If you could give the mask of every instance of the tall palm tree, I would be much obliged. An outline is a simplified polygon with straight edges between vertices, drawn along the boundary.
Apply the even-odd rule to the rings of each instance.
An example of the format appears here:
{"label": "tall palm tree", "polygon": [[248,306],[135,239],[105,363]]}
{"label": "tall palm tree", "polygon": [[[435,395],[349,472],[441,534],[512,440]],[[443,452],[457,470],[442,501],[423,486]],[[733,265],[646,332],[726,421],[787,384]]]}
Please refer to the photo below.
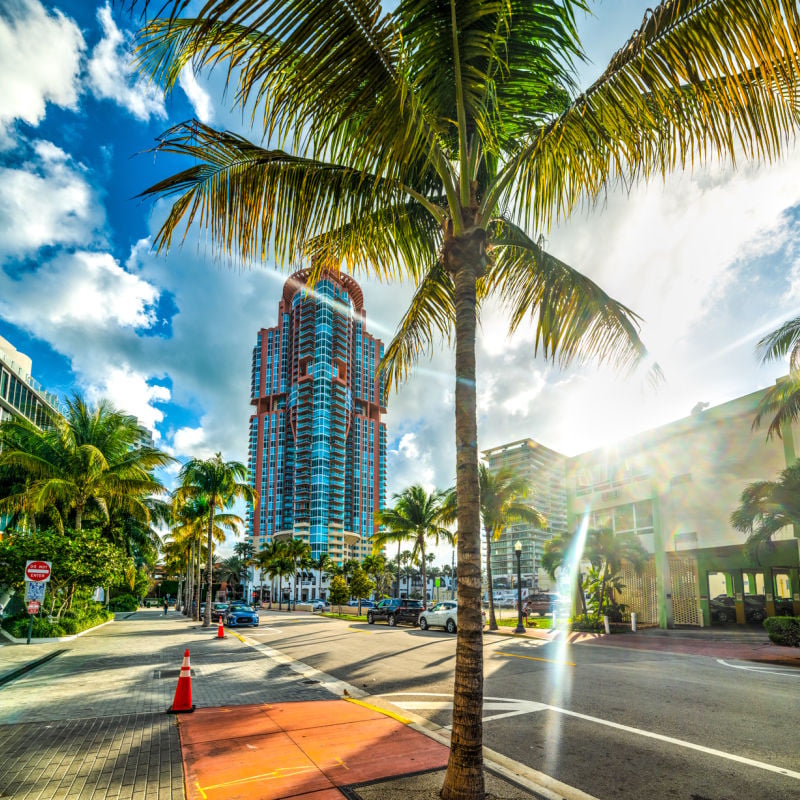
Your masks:
{"label": "tall palm tree", "polygon": [[[546,519],[542,513],[524,501],[530,492],[530,486],[526,478],[509,467],[503,467],[493,472],[485,463],[479,463],[480,487],[480,513],[485,533],[487,572],[487,582],[489,589],[489,626],[491,630],[497,630],[493,594],[492,561],[491,563],[492,544],[498,540],[508,524],[512,522],[525,522],[542,529],[547,525]],[[452,488],[448,494],[445,503],[444,521],[449,523],[455,519],[457,514],[457,500],[456,489]]]}
{"label": "tall palm tree", "polygon": [[[292,576],[293,576],[292,594],[294,601],[294,608],[296,611],[297,593],[297,572],[299,563],[310,557],[311,553],[311,545],[299,538],[292,538],[285,541],[286,546],[285,551],[286,555],[292,560],[293,568]],[[290,598],[289,610],[292,610],[292,603]]]}
{"label": "tall palm tree", "polygon": [[[283,577],[297,571],[294,560],[288,551],[288,542],[284,540],[273,542],[266,548],[259,553],[259,559],[263,568],[272,579],[279,577],[279,610],[282,610],[282,585]],[[289,601],[289,610],[291,610],[291,600]]]}
{"label": "tall palm tree", "polygon": [[[572,64],[583,57],[573,17],[585,0],[436,1],[402,0],[386,15],[376,0],[266,0],[261,4],[207,0],[198,19],[178,19],[186,0],[165,0],[165,18],[150,21],[139,36],[141,70],[172,88],[186,65],[222,69],[235,85],[234,100],[258,127],[254,138],[265,146],[193,121],[167,131],[158,149],[188,157],[189,166],[146,192],[176,198],[156,241],[166,249],[183,223],[207,226],[218,249],[245,263],[273,256],[280,264],[315,255],[317,275],[342,263],[386,277],[408,274],[418,290],[382,365],[388,386],[401,380],[439,336],[455,342],[459,629],[450,759],[442,791],[443,800],[483,798],[479,488],[475,348],[478,304],[495,293],[506,303],[512,330],[533,319],[537,349],[564,364],[591,356],[632,367],[645,355],[634,314],[542,248],[538,234],[617,183],[665,175],[675,168],[737,153],[772,160],[797,127],[800,109],[795,101],[800,28],[795,0],[664,0],[645,20],[592,86],[580,92]],[[268,144],[292,142],[293,152]]]}
{"label": "tall palm tree", "polygon": [[181,499],[204,497],[208,504],[207,565],[207,591],[203,627],[211,626],[213,551],[213,537],[215,512],[230,507],[238,497],[249,501],[255,499],[255,492],[249,484],[244,482],[247,476],[247,469],[242,463],[234,461],[224,462],[220,452],[213,457],[205,460],[191,459],[184,464],[179,474],[180,485],[175,494]]}
{"label": "tall palm tree", "polygon": [[407,539],[412,542],[411,560],[420,564],[423,587],[423,604],[427,601],[426,546],[429,539],[437,545],[441,538],[452,542],[453,535],[442,523],[444,508],[445,493],[436,491],[429,493],[422,486],[415,484],[393,495],[394,507],[383,509],[376,514],[376,518],[382,529],[373,538],[374,546],[394,541],[399,542]]}
{"label": "tall palm tree", "polygon": [[321,591],[322,583],[322,578],[323,572],[333,566],[333,561],[327,553],[322,553],[316,558],[309,558],[309,568],[317,570],[317,575],[318,575],[316,596],[318,599],[322,599]]}
{"label": "tall palm tree", "polygon": [[780,472],[777,481],[759,481],[748,484],[741,493],[741,502],[731,515],[730,520],[734,528],[747,534],[747,542],[753,549],[762,543],[771,541],[774,535],[787,526],[800,526],[800,462],[796,462]]}
{"label": "tall palm tree", "polygon": [[135,418],[118,410],[107,401],[101,400],[95,405],[88,404],[80,394],[66,400],[64,416],[53,420],[53,426],[42,431],[23,418],[6,419],[0,426],[0,467],[9,467],[24,477],[14,492],[0,500],[0,510],[24,511],[48,514],[61,529],[71,521],[76,529],[82,529],[84,515],[91,512],[103,526],[111,522],[110,508],[146,523],[151,520],[151,507],[147,500],[166,491],[152,471],[173,461],[165,452],[140,444],[145,432]]}

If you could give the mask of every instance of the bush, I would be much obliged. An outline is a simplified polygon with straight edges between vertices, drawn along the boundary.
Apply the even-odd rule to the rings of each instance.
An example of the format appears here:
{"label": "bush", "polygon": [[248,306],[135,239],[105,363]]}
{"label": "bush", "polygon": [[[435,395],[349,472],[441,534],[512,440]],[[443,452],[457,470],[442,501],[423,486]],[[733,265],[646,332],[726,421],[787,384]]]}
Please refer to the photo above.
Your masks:
{"label": "bush", "polygon": [[764,620],[763,624],[768,633],[770,640],[776,644],[786,646],[800,647],[800,617],[780,616],[775,617],[770,617]]}
{"label": "bush", "polygon": [[113,598],[110,602],[110,607],[111,611],[126,612],[136,611],[139,607],[139,602],[137,598],[130,594],[124,594]]}
{"label": "bush", "polygon": [[570,625],[571,629],[577,631],[600,632],[604,632],[605,630],[602,619],[598,620],[595,617],[586,615],[580,615],[570,619]]}
{"label": "bush", "polygon": [[[38,616],[34,617],[33,623],[32,638],[53,638],[74,635],[88,629],[96,626],[113,618],[113,613],[108,612],[97,603],[87,608],[65,611],[61,619]],[[28,634],[29,619],[28,615],[20,615],[3,621],[3,626],[13,637],[26,639]]]}

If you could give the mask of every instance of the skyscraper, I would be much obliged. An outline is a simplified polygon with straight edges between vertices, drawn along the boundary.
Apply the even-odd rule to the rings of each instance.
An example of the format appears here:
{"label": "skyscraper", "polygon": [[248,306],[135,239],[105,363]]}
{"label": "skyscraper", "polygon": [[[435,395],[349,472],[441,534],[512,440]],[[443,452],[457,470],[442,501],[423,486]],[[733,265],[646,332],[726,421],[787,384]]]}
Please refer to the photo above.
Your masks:
{"label": "skyscraper", "polygon": [[326,552],[337,564],[370,553],[375,512],[383,506],[385,495],[386,438],[380,383],[375,374],[383,352],[383,343],[367,333],[362,291],[352,277],[325,272],[313,288],[308,287],[311,269],[297,271],[285,282],[276,326],[259,330],[252,360],[251,403],[256,407],[250,419],[249,462],[251,480],[259,499],[248,509],[247,530],[256,552],[275,539],[297,537],[309,542],[315,558]]}

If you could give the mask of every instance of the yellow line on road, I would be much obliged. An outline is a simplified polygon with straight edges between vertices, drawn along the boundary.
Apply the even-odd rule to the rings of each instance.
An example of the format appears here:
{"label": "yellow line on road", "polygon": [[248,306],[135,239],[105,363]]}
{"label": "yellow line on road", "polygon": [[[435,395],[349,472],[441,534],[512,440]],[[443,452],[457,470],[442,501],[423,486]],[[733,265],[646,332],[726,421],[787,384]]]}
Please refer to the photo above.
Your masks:
{"label": "yellow line on road", "polygon": [[503,656],[538,661],[574,667],[577,665],[572,662],[561,661],[538,657],[534,657],[498,651],[494,655]]}
{"label": "yellow line on road", "polygon": [[229,631],[232,635],[239,639],[242,643],[247,643],[245,639],[240,635],[237,633],[233,631]]}
{"label": "yellow line on road", "polygon": [[351,697],[343,697],[344,700],[377,712],[394,719],[406,725],[410,724],[411,720],[403,717],[395,713],[385,709]]}

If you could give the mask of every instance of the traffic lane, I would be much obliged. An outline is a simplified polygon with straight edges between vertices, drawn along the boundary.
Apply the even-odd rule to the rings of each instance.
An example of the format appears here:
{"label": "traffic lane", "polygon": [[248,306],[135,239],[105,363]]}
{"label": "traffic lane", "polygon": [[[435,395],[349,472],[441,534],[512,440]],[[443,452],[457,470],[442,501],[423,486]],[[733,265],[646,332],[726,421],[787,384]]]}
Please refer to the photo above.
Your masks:
{"label": "traffic lane", "polygon": [[503,649],[511,656],[498,655],[487,663],[486,694],[507,694],[512,687],[514,696],[546,703],[605,718],[632,727],[657,731],[661,734],[683,739],[792,768],[797,764],[795,721],[800,710],[800,672],[777,673],[734,670],[706,657],[669,656],[638,651],[619,652],[606,647],[601,654],[595,647],[574,646],[567,651],[576,666],[572,668],[558,666],[562,651],[550,645],[533,651],[539,657],[552,658],[552,662],[529,660],[531,650],[512,645]]}
{"label": "traffic lane", "polygon": [[426,687],[452,692],[456,639],[454,635],[421,630],[407,626],[393,627],[327,618],[319,619],[303,615],[283,624],[267,622],[266,627],[248,630],[249,636],[313,667],[374,694]]}

